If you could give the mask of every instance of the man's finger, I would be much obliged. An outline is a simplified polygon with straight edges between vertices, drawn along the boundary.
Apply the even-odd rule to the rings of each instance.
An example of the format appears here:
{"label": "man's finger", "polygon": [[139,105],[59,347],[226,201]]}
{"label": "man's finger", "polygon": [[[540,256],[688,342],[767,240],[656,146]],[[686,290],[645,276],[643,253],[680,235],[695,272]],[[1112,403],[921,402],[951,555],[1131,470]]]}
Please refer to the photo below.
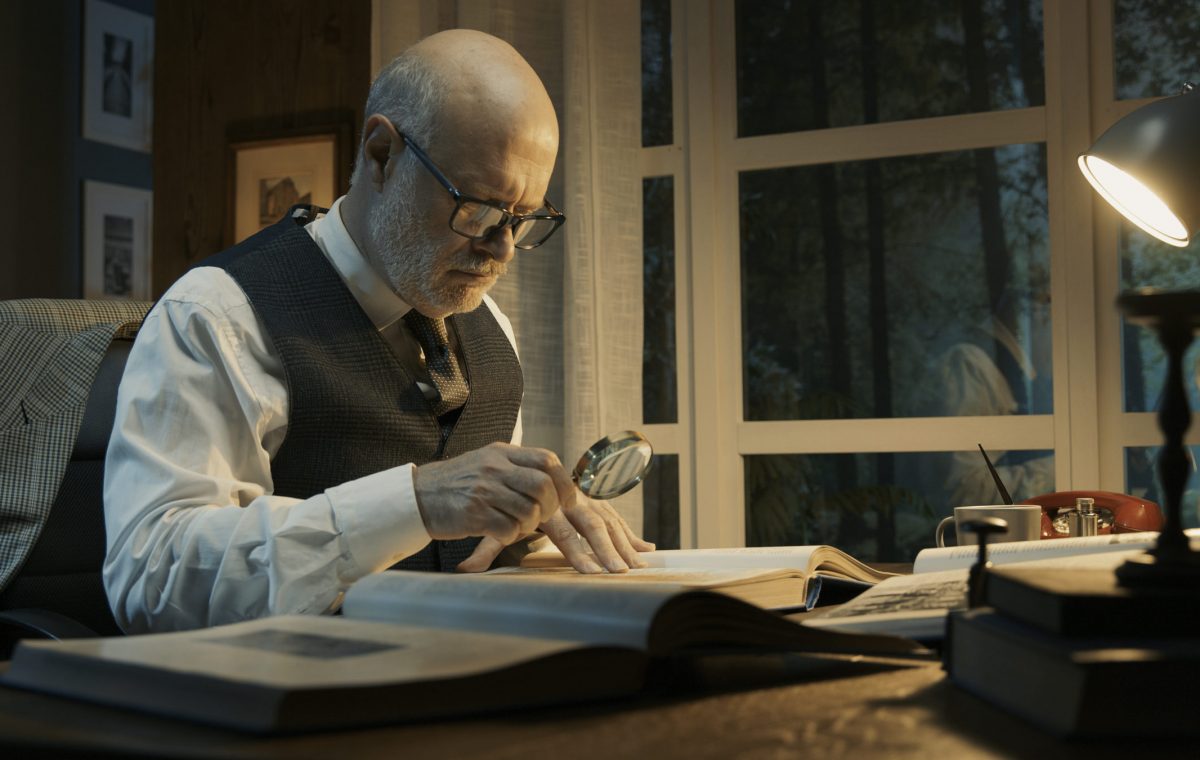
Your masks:
{"label": "man's finger", "polygon": [[645,567],[646,563],[632,546],[623,528],[624,520],[607,502],[594,501],[597,513],[605,519],[606,526],[614,548],[630,568],[639,567]]}
{"label": "man's finger", "polygon": [[612,516],[630,544],[633,549],[639,552],[647,552],[656,550],[656,545],[643,539],[632,529],[624,518],[609,502],[605,501],[604,503],[610,511]]}
{"label": "man's finger", "polygon": [[547,450],[527,447],[509,447],[505,449],[509,460],[513,463],[523,467],[528,467],[539,470],[550,476],[557,494],[559,504],[564,507],[574,506],[576,498],[576,487],[569,474],[555,453]]}
{"label": "man's finger", "polygon": [[560,510],[539,528],[561,552],[566,559],[578,572],[588,574],[602,573],[605,569],[595,559],[588,550],[586,545],[580,538],[577,532]]}
{"label": "man's finger", "polygon": [[506,545],[491,536],[485,536],[480,541],[471,555],[456,566],[456,572],[482,572],[488,570],[493,562]]}
{"label": "man's finger", "polygon": [[637,535],[627,523],[623,523],[623,528],[632,546],[639,552],[651,552],[656,551],[656,544],[648,541]]}
{"label": "man's finger", "polygon": [[573,509],[564,511],[569,521],[588,543],[599,562],[611,573],[624,573],[630,568],[613,544],[606,519],[586,502],[582,502]]}

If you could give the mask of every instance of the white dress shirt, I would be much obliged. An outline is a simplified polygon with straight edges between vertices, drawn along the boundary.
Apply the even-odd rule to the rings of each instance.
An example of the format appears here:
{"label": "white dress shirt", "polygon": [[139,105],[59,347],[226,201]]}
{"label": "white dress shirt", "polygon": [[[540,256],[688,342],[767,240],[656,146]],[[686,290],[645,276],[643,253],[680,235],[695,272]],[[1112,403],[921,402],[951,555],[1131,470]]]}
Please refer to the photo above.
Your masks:
{"label": "white dress shirt", "polygon": [[[238,284],[222,268],[198,267],[176,281],[148,315],[130,355],[119,390],[115,422],[106,462],[104,497],[108,550],[103,577],[117,623],[128,633],[194,628],[277,614],[329,612],[336,609],[346,588],[359,578],[385,568],[423,548],[430,540],[417,507],[410,463],[344,483],[306,499],[274,495],[270,463],[285,438],[288,422],[288,400],[282,363],[263,326]],[[305,227],[381,334],[402,353],[416,343],[399,319],[410,309],[371,268],[342,224],[338,199],[328,213]],[[511,324],[489,297],[485,302],[516,349]],[[519,414],[512,443],[521,443],[521,419]]]}

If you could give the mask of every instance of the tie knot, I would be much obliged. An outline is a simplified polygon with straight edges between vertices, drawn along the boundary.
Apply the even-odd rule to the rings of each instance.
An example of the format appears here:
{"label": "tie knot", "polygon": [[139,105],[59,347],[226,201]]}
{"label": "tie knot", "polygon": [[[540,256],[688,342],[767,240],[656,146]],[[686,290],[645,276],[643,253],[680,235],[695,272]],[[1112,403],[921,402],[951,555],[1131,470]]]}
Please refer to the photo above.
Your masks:
{"label": "tie knot", "polygon": [[420,344],[425,351],[434,356],[444,355],[449,349],[449,339],[446,325],[444,320],[440,318],[430,318],[411,308],[404,318]]}

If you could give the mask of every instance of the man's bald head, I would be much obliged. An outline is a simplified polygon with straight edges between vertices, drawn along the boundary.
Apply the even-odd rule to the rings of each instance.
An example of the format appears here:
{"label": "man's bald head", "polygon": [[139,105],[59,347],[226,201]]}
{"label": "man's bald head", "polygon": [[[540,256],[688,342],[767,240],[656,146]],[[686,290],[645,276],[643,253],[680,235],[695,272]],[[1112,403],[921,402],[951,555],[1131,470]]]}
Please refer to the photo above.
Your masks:
{"label": "man's bald head", "polygon": [[543,83],[523,57],[508,42],[475,30],[455,29],[434,34],[413,45],[383,69],[372,85],[366,105],[365,117],[380,114],[389,118],[398,129],[425,147],[442,140],[453,145],[477,145],[516,130],[541,133],[537,136],[557,144],[558,128],[554,109]]}

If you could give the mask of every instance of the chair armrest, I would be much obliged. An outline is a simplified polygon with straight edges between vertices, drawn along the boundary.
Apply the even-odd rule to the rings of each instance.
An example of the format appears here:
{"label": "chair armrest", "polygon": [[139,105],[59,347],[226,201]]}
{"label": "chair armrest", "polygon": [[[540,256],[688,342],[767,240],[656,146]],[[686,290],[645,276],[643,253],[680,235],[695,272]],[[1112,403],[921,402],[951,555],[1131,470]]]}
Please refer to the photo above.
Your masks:
{"label": "chair armrest", "polygon": [[69,617],[50,610],[28,608],[20,609],[0,610],[0,639],[37,638],[59,639],[76,638],[95,638],[99,635],[90,628]]}

